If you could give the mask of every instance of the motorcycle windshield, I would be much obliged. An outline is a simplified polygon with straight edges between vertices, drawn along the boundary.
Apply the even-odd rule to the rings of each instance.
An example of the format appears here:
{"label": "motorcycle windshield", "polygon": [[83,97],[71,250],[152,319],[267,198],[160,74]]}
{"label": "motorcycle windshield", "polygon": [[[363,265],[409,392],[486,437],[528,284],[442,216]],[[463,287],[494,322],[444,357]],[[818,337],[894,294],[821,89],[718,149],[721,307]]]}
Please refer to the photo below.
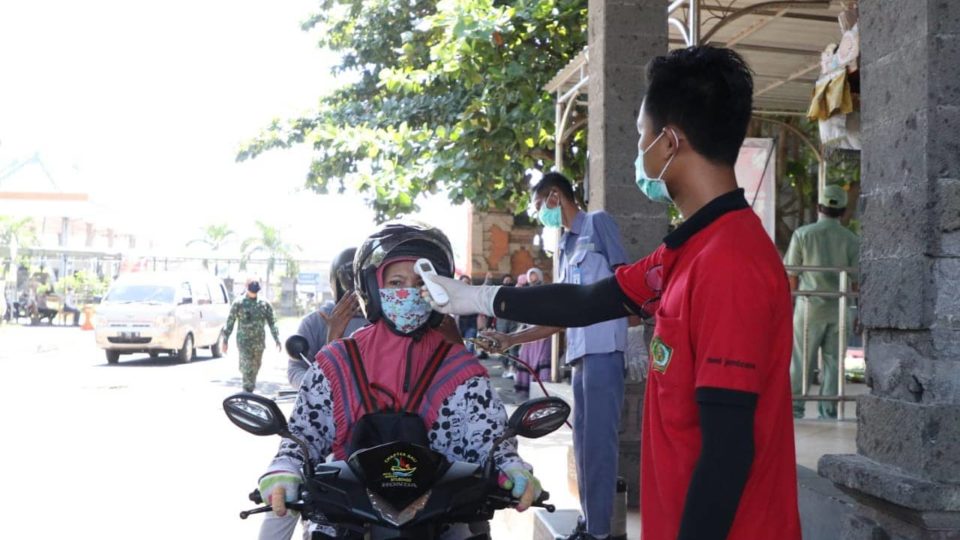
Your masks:
{"label": "motorcycle windshield", "polygon": [[397,508],[403,508],[428,491],[444,473],[449,465],[444,456],[424,446],[403,442],[393,442],[357,451],[348,459],[348,463],[355,474],[362,479],[366,488],[383,497]]}

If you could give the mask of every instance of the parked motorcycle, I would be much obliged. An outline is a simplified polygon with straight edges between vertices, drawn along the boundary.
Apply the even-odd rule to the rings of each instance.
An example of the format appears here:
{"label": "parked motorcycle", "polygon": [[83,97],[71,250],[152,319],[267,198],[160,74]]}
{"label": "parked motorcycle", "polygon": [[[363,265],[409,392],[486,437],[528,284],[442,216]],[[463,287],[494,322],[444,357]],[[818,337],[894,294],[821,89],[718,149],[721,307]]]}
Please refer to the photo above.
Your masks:
{"label": "parked motorcycle", "polygon": [[[539,438],[554,431],[564,424],[570,412],[570,406],[562,399],[551,397],[533,399],[521,404],[509,418],[506,432],[495,442],[484,467],[474,463],[448,461],[444,456],[424,446],[402,442],[392,442],[356,451],[345,461],[335,461],[313,466],[308,458],[305,443],[289,431],[284,415],[273,400],[255,394],[239,393],[229,397],[222,403],[228,418],[241,429],[258,436],[277,435],[296,441],[303,454],[302,486],[297,501],[287,504],[288,508],[302,512],[309,521],[334,523],[338,536],[315,532],[313,539],[338,538],[366,540],[411,539],[424,540],[437,539],[453,524],[482,523],[491,520],[495,511],[516,506],[519,502],[510,492],[499,487],[493,457],[495,450],[509,437]],[[555,507],[545,502],[550,495],[545,491],[533,505],[553,512]],[[239,513],[242,520],[253,514],[271,511],[270,505]],[[489,540],[489,533],[481,532],[470,540]],[[257,490],[249,496],[256,504],[263,504]]]}

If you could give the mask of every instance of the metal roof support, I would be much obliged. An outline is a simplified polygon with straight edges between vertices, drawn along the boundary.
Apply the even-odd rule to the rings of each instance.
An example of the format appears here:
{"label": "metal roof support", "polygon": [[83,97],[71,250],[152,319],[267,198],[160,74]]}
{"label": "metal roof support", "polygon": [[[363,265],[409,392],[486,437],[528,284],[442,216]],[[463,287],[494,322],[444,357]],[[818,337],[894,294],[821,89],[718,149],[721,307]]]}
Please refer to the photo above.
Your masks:
{"label": "metal roof support", "polygon": [[677,28],[680,33],[682,37],[684,42],[689,46],[691,42],[687,31],[687,27],[679,20],[674,17],[669,17],[667,22]]}
{"label": "metal roof support", "polygon": [[562,160],[563,156],[562,149],[562,143],[560,139],[561,132],[560,129],[563,113],[563,105],[559,98],[559,91],[558,96],[555,106],[555,144],[554,169],[559,173],[562,169]]}
{"label": "metal roof support", "polygon": [[774,124],[784,128],[793,133],[813,151],[819,161],[823,162],[823,154],[816,144],[803,131],[792,125],[777,119],[762,116],[755,114],[751,116],[752,118],[759,121]]}
{"label": "metal roof support", "polygon": [[562,172],[563,166],[563,157],[564,131],[570,114],[573,108],[577,103],[576,99],[580,88],[588,83],[588,79],[585,78],[580,81],[569,91],[561,96],[558,90],[558,97],[555,106],[555,160],[554,169],[558,172]]}
{"label": "metal roof support", "polygon": [[566,81],[573,77],[573,73],[565,80],[553,80],[550,84],[556,86],[557,99],[555,105],[555,156],[554,170],[562,173],[563,165],[563,146],[567,121],[573,109],[578,103],[578,98],[583,92],[589,81],[589,77],[585,68],[590,58],[584,49],[584,61],[578,67],[576,74],[580,78],[574,85],[564,92],[563,88]]}
{"label": "metal roof support", "polygon": [[[785,19],[824,23],[828,23],[832,25],[837,25],[837,20],[836,16],[828,15],[819,15],[797,12],[792,12],[782,16]],[[738,12],[742,7],[722,6],[711,6],[708,10],[712,13],[726,14]],[[775,11],[769,10],[757,10],[753,14],[763,16],[771,16],[775,14]]]}
{"label": "metal roof support", "polygon": [[730,48],[768,25],[786,14],[790,10],[787,8],[783,8],[775,14],[771,16],[766,16],[756,23],[735,35],[735,36],[726,42],[725,47]]}
{"label": "metal roof support", "polygon": [[819,61],[809,65],[791,74],[785,78],[772,83],[764,88],[755,91],[755,97],[762,95],[776,88],[801,77],[814,70],[819,68],[821,64]]}
{"label": "metal roof support", "polygon": [[689,28],[688,35],[688,43],[690,46],[695,45],[699,45],[701,42],[701,24],[700,17],[701,5],[700,7],[701,0],[689,0],[689,3],[687,15]]}
{"label": "metal roof support", "polygon": [[[802,49],[782,47],[739,43],[735,48],[742,51],[790,55],[797,56],[818,57],[822,54],[822,50]],[[674,38],[669,40],[669,44],[686,44],[686,40],[679,40]]]}
{"label": "metal roof support", "polygon": [[589,76],[581,75],[581,79],[570,89],[564,94],[560,95],[558,90],[558,100],[562,102],[568,101],[576,101],[572,98],[574,98],[580,93],[580,89],[584,86],[589,82]]}
{"label": "metal roof support", "polygon": [[762,115],[783,116],[787,116],[806,117],[806,113],[796,111],[778,110],[774,110],[756,109],[752,111],[752,115]]}
{"label": "metal roof support", "polygon": [[813,151],[818,161],[818,190],[822,191],[826,185],[827,165],[823,152],[823,145],[818,145],[802,131],[796,127],[780,120],[753,114],[752,118],[759,121],[774,124],[786,129],[795,135]]}
{"label": "metal roof support", "polygon": [[746,7],[732,13],[721,20],[708,31],[702,38],[701,42],[706,43],[722,28],[728,24],[744,16],[749,15],[757,11],[768,8],[815,8],[819,7],[826,8],[830,5],[830,0],[782,0],[780,1],[773,1],[763,2]]}
{"label": "metal roof support", "polygon": [[[668,7],[667,11],[668,17],[668,23],[677,28],[688,47],[699,43],[701,30],[700,25],[700,4],[701,0],[674,0]],[[685,5],[687,16],[685,23],[672,14]]]}

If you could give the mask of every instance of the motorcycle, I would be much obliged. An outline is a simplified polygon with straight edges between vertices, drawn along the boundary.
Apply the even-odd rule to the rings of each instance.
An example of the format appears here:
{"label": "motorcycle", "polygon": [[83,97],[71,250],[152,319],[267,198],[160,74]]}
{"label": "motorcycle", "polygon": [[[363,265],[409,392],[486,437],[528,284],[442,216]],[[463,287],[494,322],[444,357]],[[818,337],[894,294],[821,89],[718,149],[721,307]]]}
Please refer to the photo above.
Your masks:
{"label": "motorcycle", "polygon": [[[308,458],[306,444],[290,431],[284,416],[275,401],[265,397],[248,393],[239,393],[224,399],[223,406],[228,418],[241,429],[258,436],[277,435],[295,441],[303,453],[302,483],[297,501],[287,504],[288,508],[299,511],[311,522],[334,524],[336,536],[320,531],[312,533],[314,539],[337,538],[363,540],[413,539],[427,540],[440,538],[451,525],[485,523],[493,517],[495,511],[516,506],[520,501],[498,486],[493,456],[499,446],[510,437],[540,438],[554,431],[564,424],[570,412],[570,406],[562,399],[551,397],[533,399],[521,404],[509,419],[505,433],[494,442],[485,466],[474,463],[448,461],[445,456],[423,446],[404,442],[392,442],[355,451],[347,460],[313,465]],[[550,494],[544,491],[533,505],[553,513],[554,507],[546,502]],[[267,505],[239,513],[241,518],[273,510]],[[469,540],[490,540],[489,533],[479,532]],[[254,503],[263,504],[258,490],[249,495]]]}

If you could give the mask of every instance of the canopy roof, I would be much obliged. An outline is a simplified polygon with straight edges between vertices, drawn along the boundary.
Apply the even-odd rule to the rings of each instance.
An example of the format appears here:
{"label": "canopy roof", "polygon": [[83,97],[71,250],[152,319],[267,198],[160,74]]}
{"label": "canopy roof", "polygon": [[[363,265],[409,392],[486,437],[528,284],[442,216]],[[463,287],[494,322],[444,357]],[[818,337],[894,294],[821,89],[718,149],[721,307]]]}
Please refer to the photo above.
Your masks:
{"label": "canopy roof", "polygon": [[[754,107],[756,111],[801,113],[807,110],[819,71],[821,53],[828,44],[840,42],[841,30],[837,17],[842,10],[838,1],[813,0],[773,1],[749,0],[701,0],[700,17],[701,42],[733,48],[742,54],[755,72]],[[545,86],[546,90],[563,94],[574,87],[587,72],[588,50],[583,50]],[[682,24],[668,23],[670,49],[686,47],[686,40],[680,26],[686,26],[688,8],[680,7],[671,16]],[[665,9],[678,1],[664,0]],[[587,86],[581,85],[580,92],[586,94]]]}

